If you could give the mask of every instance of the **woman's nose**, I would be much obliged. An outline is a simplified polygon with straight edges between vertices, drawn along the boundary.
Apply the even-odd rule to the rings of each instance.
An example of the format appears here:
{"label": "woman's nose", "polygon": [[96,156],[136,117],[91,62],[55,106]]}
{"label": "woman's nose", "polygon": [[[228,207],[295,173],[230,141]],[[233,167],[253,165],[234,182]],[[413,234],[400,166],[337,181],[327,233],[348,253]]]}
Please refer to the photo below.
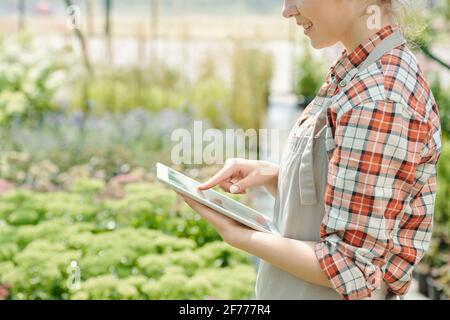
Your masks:
{"label": "woman's nose", "polygon": [[285,4],[283,7],[282,13],[283,17],[288,18],[290,18],[298,15],[299,14],[298,10],[296,6],[291,4]]}

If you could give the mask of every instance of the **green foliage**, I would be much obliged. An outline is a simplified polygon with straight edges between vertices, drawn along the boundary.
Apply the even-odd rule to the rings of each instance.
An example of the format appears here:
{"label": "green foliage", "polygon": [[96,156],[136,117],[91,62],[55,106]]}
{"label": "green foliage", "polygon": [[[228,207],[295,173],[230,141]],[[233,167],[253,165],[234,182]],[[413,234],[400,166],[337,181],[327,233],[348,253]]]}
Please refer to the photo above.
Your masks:
{"label": "green foliage", "polygon": [[140,257],[137,262],[138,268],[148,277],[157,279],[161,277],[165,272],[165,268],[169,267],[169,262],[167,258],[161,255],[155,255],[151,255]]}
{"label": "green foliage", "polygon": [[134,284],[127,279],[126,280],[120,279],[112,275],[101,275],[103,276],[94,277],[89,279],[83,283],[83,289],[73,294],[70,298],[77,300],[85,300],[89,299],[102,300],[127,300],[138,299],[140,298],[139,291],[136,284]]}
{"label": "green foliage", "polygon": [[225,128],[233,125],[243,129],[259,129],[266,113],[270,91],[270,85],[273,74],[273,59],[270,54],[260,49],[245,45],[236,40],[234,49],[230,57],[231,77],[231,85],[217,75],[216,65],[211,57],[206,57],[202,64],[199,78],[192,89],[191,100],[196,116],[209,121],[215,128]]}
{"label": "green foliage", "polygon": [[7,222],[11,225],[22,225],[35,224],[39,221],[40,217],[39,213],[32,209],[18,209],[10,214],[8,217]]}
{"label": "green foliage", "polygon": [[[107,112],[117,112],[122,113],[132,109],[141,108],[154,112],[158,112],[167,109],[175,109],[179,111],[187,111],[189,105],[193,115],[197,118],[207,120],[215,127],[221,128],[231,125],[235,125],[245,129],[252,128],[259,129],[267,107],[271,80],[273,72],[273,63],[271,55],[259,49],[237,44],[229,60],[232,73],[231,85],[217,74],[215,62],[208,56],[201,66],[198,78],[191,83],[180,73],[168,67],[162,62],[156,63],[155,67],[130,69],[113,69],[109,67],[97,66],[98,71],[95,78],[89,80],[89,95],[93,113],[98,115]],[[77,81],[73,91],[72,104],[74,110],[79,110],[84,104],[83,84]]]}
{"label": "green foliage", "polygon": [[55,95],[57,91],[67,84],[69,65],[75,72],[71,57],[71,51],[66,48],[62,50],[48,49],[35,39],[23,34],[15,37],[11,36],[3,37],[0,40],[0,123],[5,124],[15,118],[36,120],[41,119],[43,114],[50,110],[55,110],[57,107],[54,101]]}
{"label": "green foliage", "polygon": [[[126,185],[124,198],[117,200],[101,200],[98,195],[104,186],[101,180],[80,179],[73,184],[70,192],[41,193],[17,189],[0,195],[0,283],[10,285],[11,299],[201,299],[210,297],[239,299],[250,297],[253,290],[254,270],[248,255],[223,243],[217,233],[186,205],[180,206],[173,192],[152,183],[135,183]],[[72,286],[73,271],[78,270],[78,286]]]}
{"label": "green foliage", "polygon": [[71,190],[75,192],[75,193],[79,193],[88,195],[97,194],[105,185],[104,181],[99,179],[85,178],[80,178],[75,180]]}
{"label": "green foliage", "polygon": [[81,252],[73,250],[67,250],[64,245],[57,243],[53,243],[47,240],[41,239],[36,239],[24,249],[16,254],[13,260],[15,265],[13,269],[0,275],[0,281],[9,284],[13,287],[12,291],[17,299],[45,299],[58,298],[67,289],[65,279],[65,270],[71,261],[79,259]]}
{"label": "green foliage", "polygon": [[198,249],[196,252],[200,258],[204,261],[207,267],[224,267],[235,266],[248,261],[248,256],[241,251],[233,248],[222,242],[217,241],[215,242],[211,242]]}
{"label": "green foliage", "polygon": [[[118,175],[127,173],[136,168],[149,168],[162,159],[170,159],[170,145],[168,141],[170,137],[171,127],[166,127],[163,132],[159,129],[165,122],[150,114],[140,114],[137,109],[133,115],[119,115],[113,117],[121,120],[117,122],[109,116],[99,120],[92,118],[88,119],[89,127],[85,127],[83,132],[80,128],[81,120],[75,116],[67,118],[60,124],[58,119],[51,124],[47,125],[45,120],[43,126],[32,126],[16,123],[13,128],[0,126],[0,178],[23,185],[25,184],[34,189],[45,191],[52,185],[59,185],[70,171],[83,170],[89,173],[95,171],[99,173],[101,177],[111,178]],[[126,125],[119,123],[124,119],[128,121]],[[129,116],[136,120],[140,121],[130,121]],[[154,127],[158,122],[160,127]]]}
{"label": "green foliage", "polygon": [[443,142],[441,154],[438,165],[438,172],[437,191],[435,209],[435,224],[437,229],[450,231],[450,164],[450,105],[450,96],[447,90],[442,85],[439,75],[433,73],[430,86],[436,101],[438,107],[441,123]]}
{"label": "green foliage", "polygon": [[[14,59],[18,62],[0,64],[0,121],[5,110],[1,104],[3,94],[8,109],[19,110],[3,118],[9,125],[0,126],[0,178],[41,190],[50,190],[52,185],[60,186],[62,173],[76,166],[88,164],[91,170],[99,170],[101,176],[111,177],[128,172],[123,168],[146,167],[151,163],[170,157],[169,142],[171,131],[181,126],[188,126],[193,117],[208,121],[213,127],[224,128],[237,127],[259,129],[267,106],[273,66],[271,56],[259,49],[239,45],[229,59],[232,78],[230,82],[220,77],[216,72],[213,59],[206,60],[201,67],[200,76],[191,82],[178,72],[159,62],[150,67],[129,69],[98,65],[94,67],[94,76],[88,78],[81,70],[79,59],[71,59],[72,55],[68,52],[55,51],[44,47],[36,49],[10,44],[6,38],[0,45],[0,58],[3,50],[8,57],[3,60]],[[40,79],[32,91],[36,93],[23,98],[31,87],[28,72]],[[36,60],[42,70],[42,75],[27,64],[28,58]],[[48,81],[41,80],[48,76],[52,87],[43,87]],[[10,121],[27,119],[39,121]],[[16,77],[17,70],[24,74]],[[53,80],[57,75],[60,82]],[[26,108],[21,105],[26,102]]]}
{"label": "green foliage", "polygon": [[266,112],[270,90],[270,84],[273,73],[273,60],[271,55],[258,49],[246,47],[241,44],[237,43],[236,48],[232,56],[232,83],[230,104],[231,118],[233,122],[240,128],[245,129],[260,129]]}
{"label": "green foliage", "polygon": [[438,185],[436,198],[435,211],[435,222],[438,228],[446,229],[450,233],[450,167],[450,142],[448,139],[444,139],[443,146],[438,166],[438,178],[437,185]]}
{"label": "green foliage", "polygon": [[326,77],[326,71],[324,66],[324,62],[314,56],[311,48],[309,43],[304,39],[302,43],[302,54],[299,59],[295,73],[294,79],[295,83],[294,87],[294,91],[296,95],[302,98],[310,98],[315,97],[319,89],[324,82]]}
{"label": "green foliage", "polygon": [[229,105],[229,93],[226,87],[225,83],[214,77],[210,77],[199,81],[195,87],[194,85],[192,96],[192,103],[195,107],[196,118],[208,119],[213,127],[218,128],[223,128],[230,122]]}
{"label": "green foliage", "polygon": [[449,90],[443,87],[441,82],[441,78],[436,74],[431,75],[430,88],[431,89],[436,101],[438,108],[441,121],[442,131],[443,136],[450,139],[450,97]]}
{"label": "green foliage", "polygon": [[109,200],[104,202],[103,219],[112,219],[121,225],[129,225],[135,227],[143,227],[160,230],[165,233],[188,239],[194,241],[198,245],[202,245],[207,242],[218,240],[219,237],[215,230],[196,213],[191,208],[184,206],[175,211],[176,205],[176,196],[173,192],[169,192],[155,184],[143,183],[139,184],[131,184],[126,187],[127,196],[119,200]]}
{"label": "green foliage", "polygon": [[[113,68],[100,66],[96,67],[97,73],[95,78],[85,80],[89,82],[88,94],[91,100],[93,111],[96,114],[101,114],[105,112],[125,112],[137,108],[143,108],[147,110],[157,112],[167,108],[178,109],[183,108],[186,102],[184,90],[182,86],[183,80],[182,76],[176,71],[165,66],[164,63],[157,63],[158,67],[143,69],[138,68],[132,69]],[[79,80],[74,83],[72,102],[75,110],[84,104],[83,85]]]}
{"label": "green foliage", "polygon": [[450,21],[450,0],[444,0],[440,2],[441,4],[441,9],[440,7],[443,16],[446,22]]}

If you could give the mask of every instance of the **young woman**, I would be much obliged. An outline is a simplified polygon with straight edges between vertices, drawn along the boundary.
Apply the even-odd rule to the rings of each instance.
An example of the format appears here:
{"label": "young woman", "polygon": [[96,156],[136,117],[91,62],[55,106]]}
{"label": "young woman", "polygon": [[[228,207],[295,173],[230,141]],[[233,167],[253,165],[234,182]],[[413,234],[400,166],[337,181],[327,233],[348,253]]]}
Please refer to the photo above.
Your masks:
{"label": "young woman", "polygon": [[[267,162],[231,158],[220,171],[200,187],[203,191],[216,185],[231,193],[243,193],[249,187],[263,186],[275,196],[274,220],[283,236],[277,236],[252,230],[185,197],[187,203],[214,226],[226,242],[262,259],[257,276],[256,297],[263,299],[399,299],[409,290],[413,269],[428,248],[431,236],[436,187],[436,168],[441,149],[441,130],[438,110],[425,78],[414,56],[408,48],[396,22],[395,8],[402,7],[402,1],[388,0],[284,0],[283,17],[295,19],[315,48],[324,48],[339,42],[346,48],[330,69],[326,79],[316,98],[305,110],[292,130],[279,167]],[[373,26],[378,18],[379,26]]]}

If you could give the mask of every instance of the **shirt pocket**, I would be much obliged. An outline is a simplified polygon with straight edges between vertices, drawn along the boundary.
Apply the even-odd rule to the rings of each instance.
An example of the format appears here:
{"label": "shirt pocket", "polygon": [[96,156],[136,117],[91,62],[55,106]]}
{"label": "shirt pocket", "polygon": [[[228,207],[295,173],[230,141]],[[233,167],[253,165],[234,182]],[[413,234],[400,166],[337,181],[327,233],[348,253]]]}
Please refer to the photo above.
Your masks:
{"label": "shirt pocket", "polygon": [[[299,127],[297,133],[291,136],[291,141],[289,141],[289,155],[291,159],[296,156],[301,156],[303,153],[310,138],[310,135],[313,128],[313,124],[305,123],[304,127]],[[326,146],[326,126],[324,126],[315,134],[313,144],[314,144],[313,151],[313,158],[319,158],[328,160]]]}
{"label": "shirt pocket", "polygon": [[305,134],[305,133],[308,129],[308,128],[307,124],[302,124],[304,125],[299,126],[290,138],[288,142],[288,154],[291,155],[297,154],[301,154],[305,147],[307,142],[308,138]]}

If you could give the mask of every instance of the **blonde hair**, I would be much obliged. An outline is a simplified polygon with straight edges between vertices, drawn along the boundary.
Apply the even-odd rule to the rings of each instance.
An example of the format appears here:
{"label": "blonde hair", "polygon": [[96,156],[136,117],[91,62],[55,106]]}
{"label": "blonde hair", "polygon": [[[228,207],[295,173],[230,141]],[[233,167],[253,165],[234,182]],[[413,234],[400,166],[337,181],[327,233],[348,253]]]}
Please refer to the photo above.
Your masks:
{"label": "blonde hair", "polygon": [[403,33],[408,40],[413,43],[417,43],[419,40],[422,34],[426,31],[428,24],[426,17],[423,13],[426,6],[425,0],[383,0],[383,2],[390,2],[390,12],[394,21],[401,29]]}

